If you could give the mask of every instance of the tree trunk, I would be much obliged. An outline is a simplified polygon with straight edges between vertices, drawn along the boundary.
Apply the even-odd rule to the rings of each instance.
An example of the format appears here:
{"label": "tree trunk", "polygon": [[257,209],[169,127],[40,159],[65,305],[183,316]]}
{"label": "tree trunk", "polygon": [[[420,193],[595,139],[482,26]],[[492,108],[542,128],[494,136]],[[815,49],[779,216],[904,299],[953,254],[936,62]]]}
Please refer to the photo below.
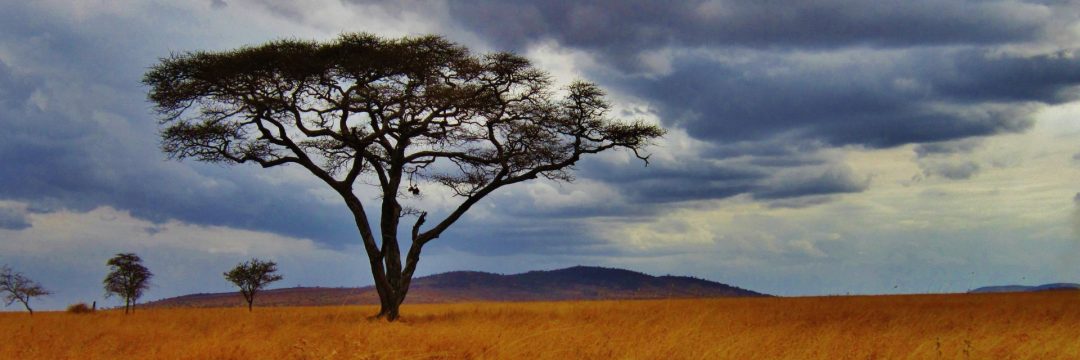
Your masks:
{"label": "tree trunk", "polygon": [[380,300],[381,307],[379,313],[374,316],[377,318],[381,318],[389,314],[391,293],[392,290],[386,276],[386,270],[383,263],[384,256],[382,250],[377,246],[363,207],[359,200],[351,193],[351,189],[339,188],[339,193],[344,199],[350,210],[353,214],[356,225],[361,235],[365,250],[369,260],[369,264],[374,281],[374,285]]}
{"label": "tree trunk", "polygon": [[[374,318],[384,318],[391,322],[398,320],[400,306],[405,299],[419,253],[420,246],[414,245],[409,254],[409,263],[403,268],[398,240],[398,230],[402,209],[396,200],[397,190],[400,186],[402,173],[400,167],[389,170],[392,174],[384,189],[379,227],[380,231],[381,244],[377,244],[364,210],[359,200],[351,193],[351,189],[343,188],[337,189],[353,214],[355,222],[360,233],[369,259],[369,263],[380,302],[380,309]],[[413,230],[414,242],[418,237],[418,231],[426,214],[422,214]],[[400,157],[404,155],[399,153],[394,155]]]}
{"label": "tree trunk", "polygon": [[381,318],[385,317],[388,321],[393,321],[397,319],[398,315],[397,306],[395,306],[396,292],[391,286],[387,286],[391,284],[384,274],[384,276],[381,280],[379,276],[375,276],[376,287],[380,300],[380,310],[376,317],[377,318]]}
{"label": "tree trunk", "polygon": [[[391,322],[396,321],[399,317],[399,309],[405,298],[408,290],[407,284],[411,281],[411,274],[400,274],[403,284],[398,285],[405,285],[395,289],[382,289],[379,291],[380,303],[380,312],[374,317],[379,318],[384,318]],[[376,288],[380,289],[382,281],[376,279]]]}
{"label": "tree trunk", "polygon": [[396,300],[391,302],[387,304],[386,313],[386,317],[388,321],[392,322],[397,320],[399,316],[399,311],[400,303]]}
{"label": "tree trunk", "polygon": [[23,302],[24,306],[29,312],[30,316],[33,316],[33,311],[29,305],[29,297],[27,300]]}
{"label": "tree trunk", "polygon": [[382,318],[388,314],[389,310],[389,308],[387,300],[381,296],[380,297],[380,308],[379,312],[375,315],[375,318]]}

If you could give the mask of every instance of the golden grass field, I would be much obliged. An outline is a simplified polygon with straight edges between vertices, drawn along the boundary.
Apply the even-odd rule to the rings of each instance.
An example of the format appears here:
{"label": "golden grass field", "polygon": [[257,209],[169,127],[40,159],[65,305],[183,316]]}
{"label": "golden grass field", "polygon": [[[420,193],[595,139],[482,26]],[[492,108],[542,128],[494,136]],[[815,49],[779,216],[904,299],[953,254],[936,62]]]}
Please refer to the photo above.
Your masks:
{"label": "golden grass field", "polygon": [[1016,294],[752,298],[531,303],[482,303],[405,305],[402,320],[393,324],[366,318],[377,310],[368,306],[256,308],[254,314],[240,308],[142,310],[128,316],[114,310],[82,315],[59,312],[0,313],[0,359],[578,359],[1076,359],[1080,359],[1080,291]]}

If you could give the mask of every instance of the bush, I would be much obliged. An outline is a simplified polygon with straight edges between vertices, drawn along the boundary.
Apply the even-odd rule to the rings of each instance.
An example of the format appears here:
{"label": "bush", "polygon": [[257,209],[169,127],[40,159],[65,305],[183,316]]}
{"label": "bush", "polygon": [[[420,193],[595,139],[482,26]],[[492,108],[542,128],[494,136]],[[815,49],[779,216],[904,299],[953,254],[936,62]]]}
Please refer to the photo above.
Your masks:
{"label": "bush", "polygon": [[85,314],[92,313],[95,311],[91,307],[84,303],[78,303],[67,306],[67,313],[80,314]]}

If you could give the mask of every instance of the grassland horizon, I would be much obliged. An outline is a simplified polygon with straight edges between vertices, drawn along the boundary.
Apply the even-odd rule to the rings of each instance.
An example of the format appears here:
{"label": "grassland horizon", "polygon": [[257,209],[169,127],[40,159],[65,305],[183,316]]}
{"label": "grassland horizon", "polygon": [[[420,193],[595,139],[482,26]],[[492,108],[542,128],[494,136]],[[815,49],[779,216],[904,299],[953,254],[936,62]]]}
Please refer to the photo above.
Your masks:
{"label": "grassland horizon", "polygon": [[737,298],[503,303],[405,304],[400,322],[390,323],[369,318],[378,310],[375,306],[297,307],[256,308],[253,314],[242,308],[146,309],[126,316],[120,311],[102,311],[87,315],[52,312],[0,314],[0,330],[8,336],[0,345],[0,359],[249,359],[253,358],[304,359],[749,359],[1080,359],[1080,306],[1080,292],[1064,291],[1038,293]]}

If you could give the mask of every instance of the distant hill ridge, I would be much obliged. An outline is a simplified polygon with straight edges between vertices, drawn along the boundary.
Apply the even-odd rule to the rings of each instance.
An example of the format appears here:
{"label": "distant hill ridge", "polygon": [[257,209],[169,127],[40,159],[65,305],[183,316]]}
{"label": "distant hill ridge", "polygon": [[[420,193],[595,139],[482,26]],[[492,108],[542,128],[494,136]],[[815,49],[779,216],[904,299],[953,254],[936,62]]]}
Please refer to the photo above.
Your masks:
{"label": "distant hill ridge", "polygon": [[[686,298],[769,296],[761,293],[707,280],[683,276],[655,276],[623,269],[583,266],[507,275],[473,271],[452,271],[413,279],[407,303],[433,303],[475,301],[547,301],[570,300]],[[256,296],[256,306],[301,306],[378,304],[378,298],[374,288],[370,286],[359,288],[298,287],[266,290]],[[201,293],[163,299],[147,303],[143,306],[160,307],[218,307],[241,306],[243,302],[238,292],[222,293]]]}
{"label": "distant hill ridge", "polygon": [[969,291],[969,293],[993,293],[1016,292],[1054,291],[1066,290],[1080,290],[1080,284],[1072,283],[1052,283],[1035,286],[1016,285],[990,286],[982,287]]}

